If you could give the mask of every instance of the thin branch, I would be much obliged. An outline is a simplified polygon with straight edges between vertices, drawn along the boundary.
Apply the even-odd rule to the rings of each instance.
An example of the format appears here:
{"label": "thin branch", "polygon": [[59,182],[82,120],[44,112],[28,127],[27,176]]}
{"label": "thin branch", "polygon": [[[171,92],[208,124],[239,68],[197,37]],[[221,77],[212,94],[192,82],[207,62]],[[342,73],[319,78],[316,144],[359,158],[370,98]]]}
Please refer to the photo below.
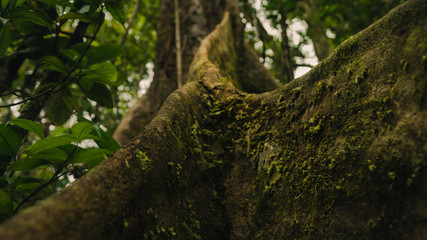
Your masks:
{"label": "thin branch", "polygon": [[[127,37],[135,19],[140,5],[140,1],[142,0],[137,0],[134,7],[132,14],[127,23],[127,27],[119,42],[120,45],[124,45],[127,39]],[[114,65],[116,61],[116,59],[114,59],[110,61]],[[146,25],[147,21],[146,20],[143,27]]]}
{"label": "thin branch", "polygon": [[32,199],[35,195],[43,189],[45,188],[65,174],[67,173],[62,171],[64,167],[69,161],[70,160],[72,155],[74,154],[78,147],[78,144],[76,144],[74,148],[70,154],[67,158],[60,166],[61,167],[56,168],[54,175],[45,183],[41,185],[32,193],[21,201],[15,209],[12,215],[15,215],[18,211],[21,206],[25,203]]}
{"label": "thin branch", "polygon": [[137,0],[136,2],[131,16],[127,23],[127,28],[125,30],[124,34],[123,34],[121,39],[119,43],[121,45],[123,45],[125,42],[127,38],[129,31],[131,27],[132,26],[137,14],[140,4],[141,0]]}
{"label": "thin branch", "polygon": [[179,9],[178,0],[174,0],[175,23],[175,33],[176,49],[176,53],[177,73],[177,86],[178,88],[182,86],[182,60],[181,41],[180,26]]}
{"label": "thin branch", "polygon": [[[86,47],[84,51],[76,63],[67,74],[63,77],[56,83],[53,86],[42,92],[33,96],[27,98],[21,101],[15,103],[4,105],[0,105],[0,108],[12,107],[13,106],[22,104],[33,99],[35,99],[52,92],[53,93],[59,91],[69,84],[69,82],[67,82],[68,79],[71,75],[77,68],[82,60],[85,54],[86,54],[95,38],[102,24],[103,23],[99,23],[94,33],[94,34],[89,43]],[[63,82],[67,83],[66,84],[58,89],[55,89]]]}
{"label": "thin branch", "polygon": [[[59,33],[66,35],[71,36],[74,34],[72,33],[61,30],[59,30]],[[83,35],[81,36],[89,39],[94,37],[92,36],[86,35]]]}
{"label": "thin branch", "polygon": [[301,64],[295,64],[295,67],[306,67],[313,68],[314,66],[309,64],[303,63]]}
{"label": "thin branch", "polygon": [[5,12],[7,11],[9,7],[11,2],[12,2],[12,0],[8,0],[8,2],[6,6],[2,12],[0,12],[0,16]]}
{"label": "thin branch", "polygon": [[14,95],[14,96],[22,98],[23,96],[18,94],[18,92],[22,91],[21,90],[17,90],[15,91],[11,89],[4,86],[0,85],[0,89],[3,89],[7,91],[7,93],[1,94],[0,93],[0,97],[8,96],[10,95]]}

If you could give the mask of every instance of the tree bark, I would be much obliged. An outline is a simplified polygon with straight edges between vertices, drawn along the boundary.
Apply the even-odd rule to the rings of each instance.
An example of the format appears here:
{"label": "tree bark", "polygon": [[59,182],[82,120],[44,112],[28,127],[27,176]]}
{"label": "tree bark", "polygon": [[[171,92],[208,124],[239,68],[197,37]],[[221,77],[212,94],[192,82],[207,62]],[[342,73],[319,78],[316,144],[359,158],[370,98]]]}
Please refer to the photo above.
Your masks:
{"label": "tree bark", "polygon": [[228,8],[221,23],[201,43],[188,72],[189,83],[171,94],[153,119],[135,139],[89,173],[61,192],[22,212],[0,226],[0,239],[353,239],[426,239],[427,185],[426,165],[427,157],[427,96],[426,59],[427,2],[420,0],[410,0],[394,10],[384,18],[340,45],[333,54],[305,75],[274,91],[261,94],[248,94],[236,88],[232,78],[240,64],[233,55],[240,43],[235,37],[235,26],[232,8]]}

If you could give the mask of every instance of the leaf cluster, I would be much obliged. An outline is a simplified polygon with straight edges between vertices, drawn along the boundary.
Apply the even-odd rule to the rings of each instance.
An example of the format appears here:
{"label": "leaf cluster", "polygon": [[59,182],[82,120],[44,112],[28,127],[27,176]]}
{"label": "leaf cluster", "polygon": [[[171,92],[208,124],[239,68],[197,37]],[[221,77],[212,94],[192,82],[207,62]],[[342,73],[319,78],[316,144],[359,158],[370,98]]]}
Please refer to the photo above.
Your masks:
{"label": "leaf cluster", "polygon": [[[6,124],[0,124],[0,165],[7,170],[5,176],[0,177],[0,221],[4,220],[12,215],[24,204],[28,204],[34,201],[33,197],[40,191],[43,198],[63,187],[71,181],[66,174],[71,172],[74,177],[79,177],[97,165],[104,160],[106,156],[116,151],[120,147],[116,141],[98,125],[80,116],[79,121],[75,124],[66,132],[62,134],[45,137],[42,126],[33,121],[22,119],[16,119]],[[28,131],[34,137],[33,144],[29,145],[22,144],[25,142],[22,136],[22,130]],[[80,147],[85,140],[92,140],[96,143],[96,147]],[[11,157],[15,160],[10,163],[1,160]],[[76,166],[80,166],[80,172],[72,171]]]}
{"label": "leaf cluster", "polygon": [[[290,50],[294,70],[299,66],[311,66],[303,61],[309,57],[306,52],[302,51],[303,47],[307,45],[310,41],[315,42],[322,38],[326,40],[330,45],[331,49],[385,15],[392,8],[403,2],[403,0],[380,0],[370,1],[364,0],[350,1],[328,0],[300,0],[296,1],[286,0],[270,0],[262,1],[261,8],[257,10],[254,7],[255,1],[251,0],[239,0],[241,9],[244,14],[244,22],[246,26],[245,36],[253,46],[263,46],[261,47],[255,47],[261,57],[277,79],[282,80],[282,70],[283,66],[282,59],[282,49],[281,38],[277,36],[271,36],[264,26],[270,25],[274,30],[282,31],[284,21],[288,24],[295,20],[302,21],[308,23],[308,28],[297,32],[299,43],[295,44],[291,41],[287,43]],[[266,20],[257,19],[257,16],[264,16]]]}
{"label": "leaf cluster", "polygon": [[119,22],[123,25],[126,17],[124,10],[118,2],[111,1],[86,0],[73,2],[62,0],[45,0],[41,1],[11,1],[8,5],[2,4],[1,14],[0,39],[0,60],[3,72],[10,72],[10,64],[15,59],[20,58],[21,68],[28,69],[21,78],[9,79],[0,79],[0,91],[3,101],[7,100],[15,102],[10,104],[2,104],[2,108],[27,102],[42,96],[50,95],[45,110],[50,121],[59,125],[65,123],[75,110],[79,110],[81,106],[80,102],[83,98],[93,100],[102,106],[113,107],[111,87],[115,86],[118,73],[111,61],[121,55],[124,51],[122,46],[118,44],[103,44],[95,47],[91,46],[104,20],[106,10]]}
{"label": "leaf cluster", "polygon": [[[83,110],[93,105],[111,108],[115,106],[114,98],[118,83],[119,72],[112,62],[125,52],[122,45],[109,42],[101,43],[96,38],[108,14],[123,27],[127,18],[126,12],[119,1],[111,0],[39,0],[35,1],[25,0],[5,0],[0,3],[0,222],[14,214],[23,206],[27,206],[65,187],[73,178],[78,178],[98,164],[107,156],[118,149],[119,145],[101,125],[78,115],[78,121],[69,128],[60,127],[76,114],[87,115]],[[21,105],[20,118],[13,119],[14,111],[11,106]],[[25,113],[29,108],[35,117],[28,117]],[[55,132],[49,132],[52,123],[57,126]],[[41,118],[37,117],[41,112]]]}

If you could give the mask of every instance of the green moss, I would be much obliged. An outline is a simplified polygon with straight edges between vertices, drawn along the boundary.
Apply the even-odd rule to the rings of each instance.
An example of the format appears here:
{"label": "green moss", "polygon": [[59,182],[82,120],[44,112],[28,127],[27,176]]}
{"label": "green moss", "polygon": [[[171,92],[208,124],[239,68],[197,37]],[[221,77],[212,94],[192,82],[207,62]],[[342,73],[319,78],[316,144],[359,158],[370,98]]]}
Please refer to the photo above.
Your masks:
{"label": "green moss", "polygon": [[405,72],[407,70],[408,66],[408,62],[404,59],[403,59],[399,62],[402,64],[402,68]]}
{"label": "green moss", "polygon": [[140,164],[140,168],[145,171],[147,171],[147,172],[151,170],[151,161],[144,152],[138,149],[136,150],[135,151],[135,155],[138,160],[139,160]]}
{"label": "green moss", "polygon": [[427,30],[427,26],[424,24],[420,24],[420,25],[415,27],[411,32],[406,40],[405,46],[404,47],[404,51],[408,54],[412,55],[414,49],[417,49],[418,52],[425,53],[427,50],[427,43],[425,40],[425,33]]}

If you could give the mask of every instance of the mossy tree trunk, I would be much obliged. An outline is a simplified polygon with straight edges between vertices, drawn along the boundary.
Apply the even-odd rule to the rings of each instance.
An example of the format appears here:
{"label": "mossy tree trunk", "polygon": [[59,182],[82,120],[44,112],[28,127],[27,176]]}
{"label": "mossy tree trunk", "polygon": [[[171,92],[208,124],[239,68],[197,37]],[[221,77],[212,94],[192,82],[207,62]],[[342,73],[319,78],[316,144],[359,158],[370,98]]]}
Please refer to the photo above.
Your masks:
{"label": "mossy tree trunk", "polygon": [[[265,70],[252,57],[252,51],[241,51],[246,45],[238,32],[239,22],[234,4],[230,2],[220,24],[202,42],[189,68],[188,83],[170,95],[151,122],[128,144],[114,155],[71,186],[57,194],[24,211],[0,226],[0,239],[426,239],[427,182],[426,167],[427,155],[427,81],[426,77],[427,39],[425,34],[427,26],[427,2],[420,0],[410,0],[394,10],[385,17],[339,46],[334,53],[307,74],[276,90],[261,94],[250,94],[238,89],[256,85],[252,79],[260,79]],[[253,78],[245,70],[252,71]]]}

